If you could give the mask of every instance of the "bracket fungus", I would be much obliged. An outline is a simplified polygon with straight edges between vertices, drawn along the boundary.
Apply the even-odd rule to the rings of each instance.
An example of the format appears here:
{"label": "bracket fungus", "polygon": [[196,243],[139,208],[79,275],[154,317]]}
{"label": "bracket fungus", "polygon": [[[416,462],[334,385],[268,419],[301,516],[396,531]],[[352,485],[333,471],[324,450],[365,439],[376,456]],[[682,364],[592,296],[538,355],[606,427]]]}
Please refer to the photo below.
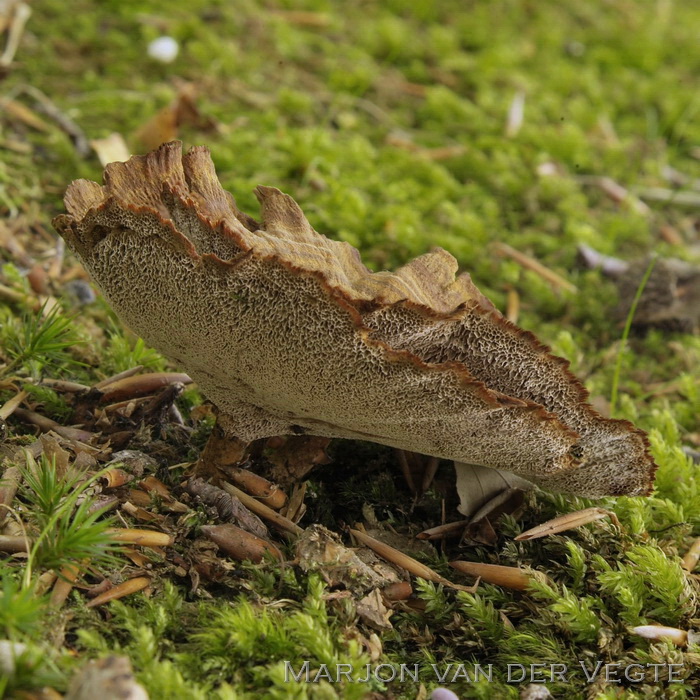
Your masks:
{"label": "bracket fungus", "polygon": [[299,434],[367,440],[465,464],[504,470],[548,489],[590,496],[649,493],[655,468],[645,434],[626,421],[604,418],[589,405],[585,388],[568,370],[568,362],[554,355],[532,335],[507,321],[464,273],[457,276],[457,261],[441,248],[420,256],[394,272],[370,272],[350,244],[331,240],[314,231],[294,199],[272,187],[257,187],[262,223],[239,210],[232,196],[221,188],[208,149],[199,146],[182,155],[181,144],[173,141],[148,154],[106,166],[103,185],[80,179],[71,184],[64,199],[68,214],[55,218],[54,225],[80,259],[121,319],[144,339],[188,372],[218,409],[222,432],[245,442],[276,435]]}

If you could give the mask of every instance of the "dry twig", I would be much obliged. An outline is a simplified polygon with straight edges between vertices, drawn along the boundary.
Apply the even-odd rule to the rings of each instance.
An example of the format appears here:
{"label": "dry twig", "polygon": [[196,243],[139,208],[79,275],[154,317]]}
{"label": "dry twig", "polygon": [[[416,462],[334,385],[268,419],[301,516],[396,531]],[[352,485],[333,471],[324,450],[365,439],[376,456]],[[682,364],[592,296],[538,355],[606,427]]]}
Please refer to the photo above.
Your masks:
{"label": "dry twig", "polygon": [[147,587],[150,583],[151,579],[147,577],[137,577],[128,580],[114,587],[102,594],[96,597],[87,603],[86,607],[90,608],[98,606],[140,591]]}
{"label": "dry twig", "polygon": [[450,566],[459,571],[466,574],[490,583],[514,590],[526,590],[533,579],[536,578],[543,580],[547,577],[534,571],[529,571],[516,567],[512,567],[482,563],[462,561],[459,560],[450,562]]}
{"label": "dry twig", "polygon": [[700,560],[700,538],[697,538],[683,557],[681,566],[685,571],[691,572],[694,570]]}
{"label": "dry twig", "polygon": [[303,529],[284,516],[232,485],[224,482],[221,486],[230,494],[237,497],[243,504],[257,515],[266,520],[276,527],[284,532],[299,536],[303,531]]}
{"label": "dry twig", "polygon": [[272,543],[256,536],[230,523],[216,525],[206,525],[201,528],[202,533],[215,543],[226,554],[239,561],[249,560],[259,564],[267,553],[281,562],[283,556],[279,549]]}
{"label": "dry twig", "polygon": [[500,255],[509,257],[526,269],[534,272],[555,287],[571,292],[577,292],[576,286],[535,259],[521,252],[502,242],[498,242],[495,246],[496,252]]}
{"label": "dry twig", "polygon": [[550,520],[522,533],[515,538],[516,541],[522,541],[534,539],[572,529],[604,518],[609,517],[617,527],[621,527],[620,523],[615,514],[611,511],[601,508],[593,507],[582,510],[562,515]]}

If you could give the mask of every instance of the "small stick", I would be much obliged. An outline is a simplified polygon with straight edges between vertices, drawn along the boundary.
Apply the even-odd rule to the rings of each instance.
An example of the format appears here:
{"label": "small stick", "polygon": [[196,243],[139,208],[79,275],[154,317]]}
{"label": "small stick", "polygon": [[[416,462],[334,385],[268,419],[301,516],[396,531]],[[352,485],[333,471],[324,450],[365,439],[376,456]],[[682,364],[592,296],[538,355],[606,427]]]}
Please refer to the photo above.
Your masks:
{"label": "small stick", "polygon": [[509,288],[507,292],[506,313],[507,319],[512,323],[517,324],[520,310],[520,298],[518,292],[513,288]]}
{"label": "small stick", "polygon": [[300,520],[305,510],[304,500],[308,486],[308,482],[305,481],[301,484],[296,484],[292,492],[292,494],[286,506],[283,510],[282,514],[291,520],[296,523]]}
{"label": "small stick", "polygon": [[262,561],[266,553],[281,561],[283,557],[281,552],[275,545],[244,530],[230,523],[215,525],[206,525],[201,528],[202,533],[212,541],[226,554],[239,561],[249,560],[258,563]]}
{"label": "small stick", "polygon": [[0,406],[0,419],[5,420],[20,406],[22,402],[27,396],[29,392],[22,390],[6,402],[4,405]]}
{"label": "small stick", "polygon": [[21,470],[17,467],[8,467],[4,472],[0,481],[0,529],[4,524],[6,519],[10,511],[10,507],[15,497],[22,478]]}
{"label": "small stick", "polygon": [[573,529],[592,522],[602,519],[609,516],[616,527],[622,527],[615,514],[608,510],[597,507],[590,508],[562,515],[550,520],[522,533],[515,538],[516,541],[524,541],[558,533],[569,529]]}
{"label": "small stick", "polygon": [[141,507],[145,508],[151,505],[151,498],[149,494],[143,491],[135,489],[130,489],[128,495],[128,500]]}
{"label": "small stick", "polygon": [[658,625],[643,625],[630,628],[630,632],[647,639],[662,641],[669,641],[677,646],[686,646],[688,639],[688,633],[686,630]]}
{"label": "small stick", "polygon": [[435,457],[430,457],[425,467],[421,485],[421,494],[423,494],[429,489],[435,477],[439,464],[439,458]]}
{"label": "small stick", "polygon": [[397,456],[403,475],[408,487],[412,494],[416,494],[417,491],[408,461],[406,451],[398,448],[394,450]]}
{"label": "small stick", "polygon": [[164,501],[164,505],[169,511],[183,513],[190,511],[189,507],[175,499],[171,494],[167,486],[162,482],[153,476],[148,476],[139,483],[139,487],[148,493],[153,492],[157,493]]}
{"label": "small stick", "polygon": [[235,484],[257,498],[263,501],[272,508],[279,511],[285,504],[287,500],[286,494],[275,484],[249,470],[239,468],[239,467],[225,466],[221,468],[228,477],[232,479]]}
{"label": "small stick", "polygon": [[47,133],[51,131],[51,126],[33,110],[17,100],[6,97],[0,101],[0,107],[6,114],[19,121],[24,125],[40,132]]}
{"label": "small stick", "polygon": [[691,572],[694,570],[700,560],[700,538],[697,538],[683,557],[681,565],[684,570]]}
{"label": "small stick", "polygon": [[176,383],[189,384],[193,381],[189,376],[183,373],[158,372],[128,377],[112,382],[105,388],[101,389],[103,394],[100,400],[103,403],[111,403],[154,393],[160,389]]}
{"label": "small stick", "polygon": [[0,551],[10,553],[29,552],[32,542],[23,536],[0,535]]}
{"label": "small stick", "polygon": [[18,2],[14,8],[14,14],[9,28],[7,42],[4,50],[0,58],[0,67],[5,68],[11,65],[16,52],[19,47],[20,41],[25,25],[31,14],[31,10],[28,4],[24,2]]}
{"label": "small stick", "polygon": [[270,13],[281,18],[287,23],[302,27],[317,28],[323,28],[331,25],[331,15],[324,12],[297,10],[291,10],[271,9]]}
{"label": "small stick", "polygon": [[439,540],[454,535],[460,534],[467,526],[472,521],[468,520],[461,520],[440,525],[426,530],[420,533],[416,537],[416,539],[425,540]]}
{"label": "small stick", "polygon": [[160,547],[172,545],[174,541],[173,537],[165,533],[159,531],[138,529],[124,528],[110,528],[106,530],[113,541],[150,547]]}
{"label": "small stick", "polygon": [[81,442],[88,443],[95,437],[95,434],[88,431],[61,425],[51,419],[29,410],[18,408],[13,412],[22,420],[24,420],[36,426],[43,432],[53,431],[64,438]]}
{"label": "small stick", "polygon": [[450,562],[450,566],[459,571],[475,578],[480,578],[485,582],[490,583],[514,590],[526,590],[533,579],[543,577],[543,575],[536,576],[537,572],[527,572],[521,568],[463,561],[458,560]]}
{"label": "small stick", "polygon": [[150,577],[138,577],[128,580],[114,587],[102,594],[96,597],[87,603],[86,607],[90,608],[98,606],[140,591],[147,587],[151,582]]}
{"label": "small stick", "polygon": [[131,408],[126,417],[130,417],[134,410],[139,406],[147,404],[154,398],[150,395],[135,398],[131,398],[104,406],[104,411],[111,413],[117,411],[121,411],[131,406]]}
{"label": "small stick", "polygon": [[144,368],[142,364],[137,366],[130,368],[110,377],[104,379],[94,385],[93,388],[101,391],[111,384],[126,378],[136,375]]}
{"label": "small stick", "polygon": [[349,532],[360,542],[371,549],[377,554],[386,560],[404,569],[413,575],[424,579],[445,585],[454,589],[473,593],[477,589],[474,587],[467,587],[455,584],[442,576],[432,569],[400,551],[356,529],[350,529]]}
{"label": "small stick", "polygon": [[503,256],[509,257],[519,264],[523,267],[532,271],[554,286],[570,292],[577,292],[577,287],[570,282],[551,270],[535,259],[521,252],[502,242],[498,242],[495,246],[496,252]]}
{"label": "small stick", "polygon": [[50,262],[48,273],[49,278],[53,280],[59,279],[65,255],[65,243],[62,237],[57,237],[55,245],[55,253]]}
{"label": "small stick", "polygon": [[74,382],[55,379],[47,378],[40,381],[40,386],[47,386],[59,392],[70,393],[77,393],[89,391],[90,387],[85,385]]}
{"label": "small stick", "polygon": [[441,161],[453,159],[465,154],[467,152],[467,148],[461,145],[453,145],[451,146],[438,147],[429,149],[419,149],[418,153],[429,160],[436,161]]}
{"label": "small stick", "polygon": [[21,88],[21,92],[30,95],[36,102],[41,112],[54,121],[71,139],[76,150],[80,156],[85,157],[89,155],[91,151],[89,143],[83,131],[78,124],[61,111],[50,98],[34,86],[25,84]]}
{"label": "small stick", "polygon": [[405,581],[401,581],[396,583],[390,584],[382,589],[381,590],[381,594],[386,601],[390,603],[392,602],[406,600],[412,595],[413,591],[409,582]]}
{"label": "small stick", "polygon": [[139,506],[133,504],[126,500],[121,506],[121,510],[122,510],[134,518],[142,522],[151,523],[162,523],[166,520],[165,516],[151,512]]}
{"label": "small stick", "polygon": [[28,303],[32,300],[28,295],[18,292],[4,285],[0,284],[0,299],[13,303]]}
{"label": "small stick", "polygon": [[120,487],[133,480],[133,475],[122,469],[113,467],[103,472],[99,479],[105,479],[105,488],[110,489]]}
{"label": "small stick", "polygon": [[38,576],[36,587],[34,591],[35,595],[42,596],[46,594],[53,586],[57,578],[57,574],[53,570],[49,570]]}
{"label": "small stick", "polygon": [[511,138],[517,135],[521,128],[523,123],[526,94],[522,90],[517,92],[512,99],[508,113],[505,134],[506,138]]}
{"label": "small stick", "polygon": [[694,208],[695,207],[700,207],[700,194],[690,191],[684,191],[653,187],[647,188],[635,188],[636,195],[642,199],[653,201]]}
{"label": "small stick", "polygon": [[673,227],[669,225],[661,225],[659,228],[659,232],[662,238],[668,243],[675,246],[684,246],[684,239],[677,230]]}
{"label": "small stick", "polygon": [[610,199],[619,204],[626,204],[639,214],[646,215],[650,214],[650,208],[638,198],[630,193],[627,189],[609,177],[605,176],[587,176],[583,175],[576,178],[578,182],[585,184],[590,184],[599,187]]}
{"label": "small stick", "polygon": [[447,160],[458,157],[465,154],[468,150],[462,145],[454,145],[432,148],[424,148],[414,143],[410,140],[398,134],[389,134],[386,139],[386,143],[391,146],[405,150],[432,161],[440,161]]}
{"label": "small stick", "polygon": [[240,500],[242,504],[259,516],[283,531],[295,535],[300,535],[304,530],[290,520],[256,499],[230,484],[226,483],[222,483],[223,489]]}
{"label": "small stick", "polygon": [[81,572],[81,567],[76,564],[69,564],[63,567],[54,585],[50,599],[50,605],[57,608],[62,606],[67,598]]}

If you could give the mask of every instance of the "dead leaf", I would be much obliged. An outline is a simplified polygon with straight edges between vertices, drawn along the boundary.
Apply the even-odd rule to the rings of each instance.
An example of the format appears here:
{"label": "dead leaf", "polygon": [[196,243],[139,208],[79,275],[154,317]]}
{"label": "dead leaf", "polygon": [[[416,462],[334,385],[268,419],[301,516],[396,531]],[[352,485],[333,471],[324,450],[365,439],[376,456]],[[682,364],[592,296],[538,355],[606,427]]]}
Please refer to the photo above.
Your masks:
{"label": "dead leaf", "polygon": [[506,514],[516,518],[523,511],[524,497],[524,490],[520,488],[508,488],[498,494],[481,506],[473,516],[464,531],[464,538],[483,544],[492,545],[496,543],[497,537],[493,524],[497,523],[501,516]]}
{"label": "dead leaf", "polygon": [[392,611],[385,606],[379,589],[375,588],[361,600],[357,604],[357,612],[359,616],[365,623],[378,630],[385,630],[393,628],[389,620]]}
{"label": "dead leaf", "polygon": [[177,95],[171,103],[160,110],[134,134],[134,139],[147,150],[151,150],[178,137],[180,127],[184,125],[190,125],[202,130],[212,130],[216,125],[212,119],[205,117],[200,113],[196,104],[197,88],[193,83],[184,83],[179,87]]}
{"label": "dead leaf", "polygon": [[137,683],[128,658],[124,656],[117,656],[113,655],[97,660],[89,661],[76,675],[73,679],[64,700],[95,700],[95,698],[119,698],[119,700],[148,700],[148,695],[143,687]]}
{"label": "dead leaf", "polygon": [[40,435],[39,440],[41,441],[43,454],[55,466],[57,477],[63,477],[67,472],[71,463],[71,454],[63,448],[60,440],[55,436],[49,433]]}
{"label": "dead leaf", "polygon": [[488,515],[488,510],[482,513],[478,512],[504,493],[509,494],[514,490],[527,491],[535,487],[532,483],[511,473],[470,464],[455,463],[457,493],[460,499],[459,512],[470,517],[470,520],[475,521]]}
{"label": "dead leaf", "polygon": [[413,575],[427,580],[442,584],[451,588],[468,592],[474,592],[473,588],[455,584],[443,577],[432,569],[400,551],[358,530],[350,529],[349,533],[360,542],[391,563],[407,571]]}
{"label": "dead leaf", "polygon": [[97,155],[101,164],[105,166],[109,163],[117,161],[123,162],[128,160],[131,154],[127,145],[122,135],[116,132],[114,132],[104,138],[91,140],[90,145]]}
{"label": "dead leaf", "polygon": [[289,436],[270,444],[273,441],[268,441],[265,454],[267,458],[273,465],[272,476],[274,480],[284,485],[296,483],[302,479],[317,465],[328,464],[330,460],[326,450],[332,439],[326,437],[310,436]]}
{"label": "dead leaf", "polygon": [[9,514],[11,506],[21,482],[22,476],[20,468],[15,466],[7,466],[2,473],[0,480],[0,529],[4,525],[5,521]]}
{"label": "dead leaf", "polygon": [[280,512],[294,522],[298,523],[306,512],[306,505],[304,504],[304,500],[308,486],[308,482],[304,481],[303,483],[297,484],[293,487],[291,496],[286,506]]}
{"label": "dead leaf", "polygon": [[381,573],[360,559],[356,552],[342,544],[339,537],[321,525],[310,525],[296,542],[296,556],[303,571],[318,571],[331,588],[342,586],[355,593],[364,592],[370,589],[388,586],[399,581],[398,575],[392,569],[384,569]]}

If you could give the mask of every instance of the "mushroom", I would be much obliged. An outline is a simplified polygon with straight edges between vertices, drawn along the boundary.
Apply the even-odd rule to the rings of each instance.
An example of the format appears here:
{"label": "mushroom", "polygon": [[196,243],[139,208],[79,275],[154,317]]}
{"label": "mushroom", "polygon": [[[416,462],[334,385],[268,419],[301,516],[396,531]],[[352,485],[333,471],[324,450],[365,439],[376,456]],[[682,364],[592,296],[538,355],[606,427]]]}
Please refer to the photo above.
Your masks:
{"label": "mushroom", "polygon": [[71,183],[64,200],[68,214],[57,217],[53,224],[80,259],[120,318],[146,341],[188,372],[218,409],[222,434],[246,443],[259,438],[295,434],[366,440],[466,464],[507,471],[544,488],[588,496],[648,494],[655,470],[646,435],[627,421],[604,418],[589,405],[585,388],[568,370],[568,362],[552,353],[530,333],[509,322],[476,287],[466,272],[455,277],[458,263],[446,250],[435,249],[393,272],[369,272],[352,246],[317,234],[293,199],[272,187],[257,187],[262,223],[239,210],[232,196],[221,188],[207,148],[195,147],[183,156],[180,142],[171,142],[146,155],[107,165],[102,186],[84,179]]}

